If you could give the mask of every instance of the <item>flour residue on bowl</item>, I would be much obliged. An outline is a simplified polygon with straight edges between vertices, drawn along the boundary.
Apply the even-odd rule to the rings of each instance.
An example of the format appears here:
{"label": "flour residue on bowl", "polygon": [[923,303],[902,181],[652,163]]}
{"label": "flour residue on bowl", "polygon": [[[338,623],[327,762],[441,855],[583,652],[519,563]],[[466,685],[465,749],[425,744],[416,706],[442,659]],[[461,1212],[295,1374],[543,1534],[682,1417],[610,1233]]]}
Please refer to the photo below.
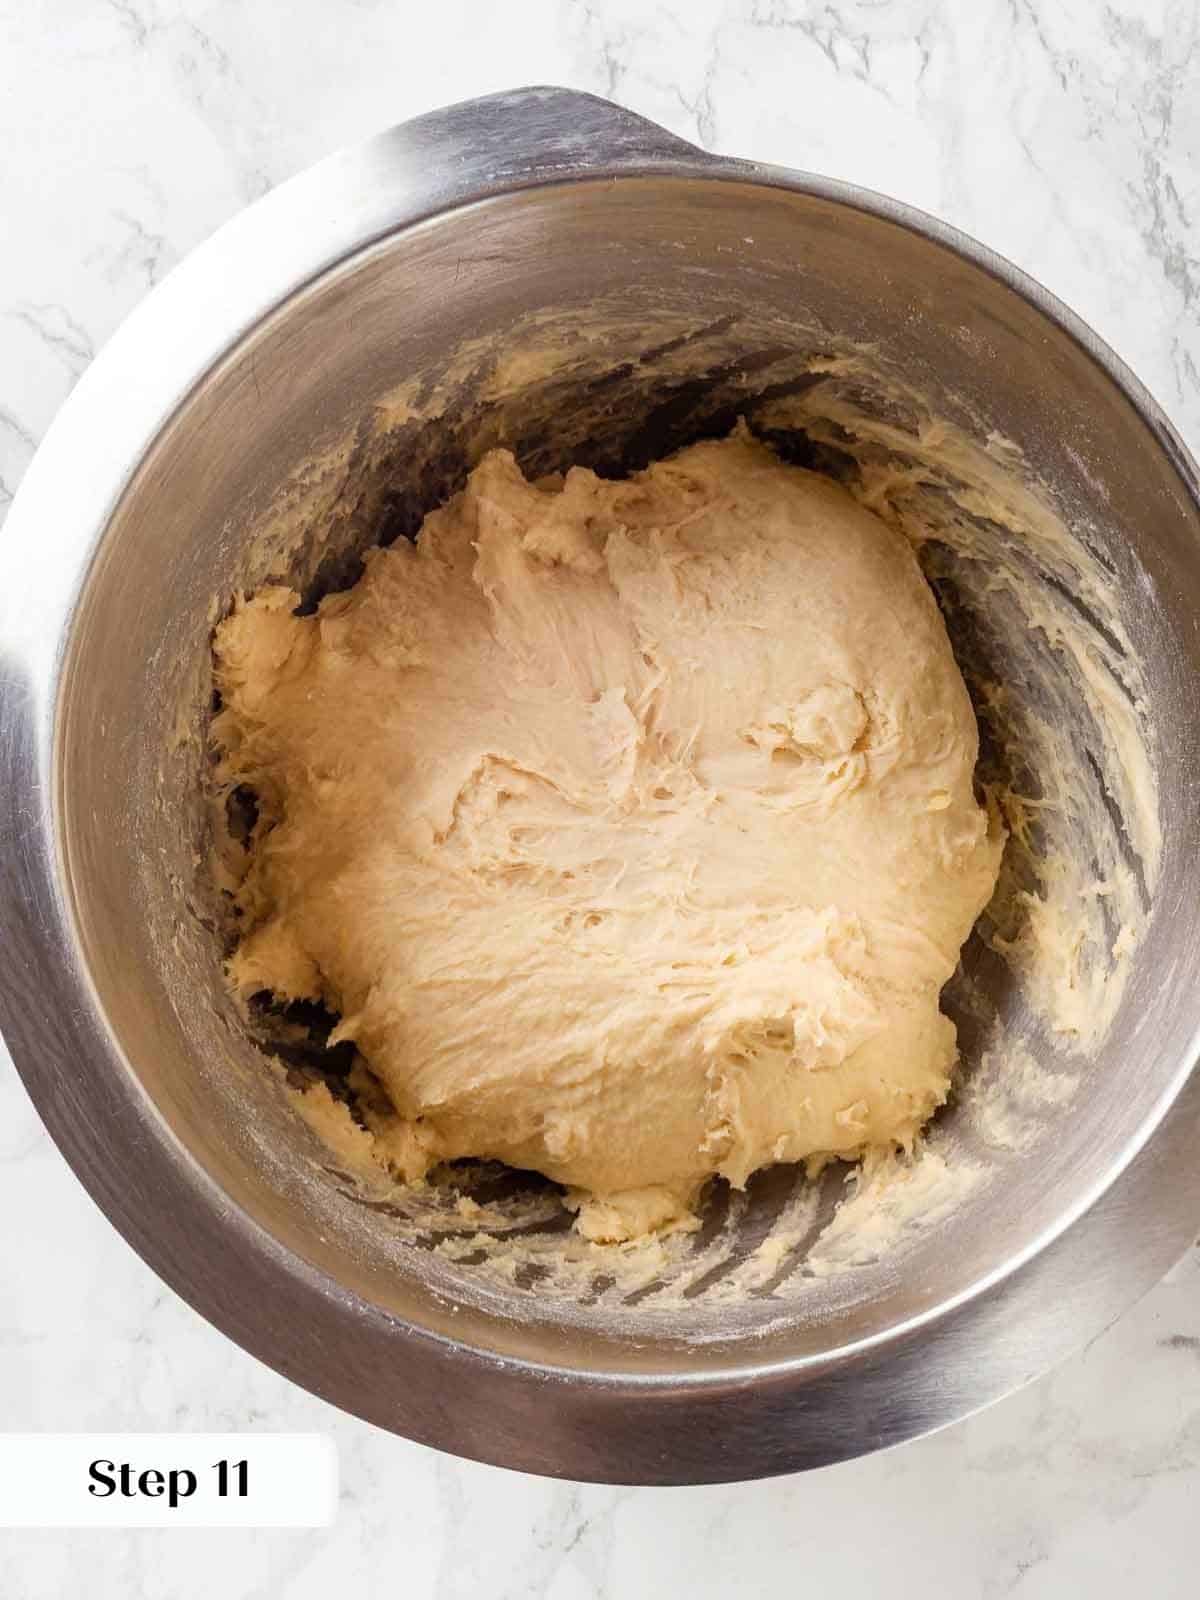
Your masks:
{"label": "flour residue on bowl", "polygon": [[[1158,875],[1161,845],[1151,734],[1140,667],[1121,615],[1119,590],[1086,526],[1071,525],[1029,477],[1018,447],[992,433],[980,445],[957,425],[930,416],[917,395],[895,381],[872,386],[870,365],[857,355],[829,369],[829,379],[808,393],[767,408],[758,421],[767,429],[798,429],[841,455],[850,491],[912,540],[944,611],[985,732],[980,778],[1011,834],[1001,885],[985,917],[987,939],[1018,974],[1047,1029],[1085,1052],[1100,1045],[1116,1012]],[[1057,673],[1043,669],[1048,649]]]}
{"label": "flour residue on bowl", "polygon": [[[773,367],[770,398],[752,368],[724,370],[708,411],[698,399],[679,426],[698,434],[722,430],[737,414],[772,445],[831,476],[912,541],[940,603],[983,730],[981,789],[1010,832],[999,888],[980,923],[982,943],[950,987],[956,1017],[973,1038],[953,1117],[916,1154],[850,1177],[838,1166],[815,1179],[784,1169],[745,1195],[718,1187],[699,1234],[667,1236],[638,1246],[597,1246],[572,1235],[554,1190],[506,1187],[486,1171],[450,1169],[426,1184],[403,1187],[363,1165],[362,1128],[308,1067],[290,1079],[309,1123],[336,1123],[337,1160],[326,1141],[309,1149],[314,1166],[329,1166],[348,1203],[387,1218],[398,1247],[427,1249],[454,1268],[455,1292],[507,1301],[514,1288],[561,1307],[611,1306],[677,1323],[689,1304],[722,1298],[792,1303],[817,1279],[839,1279],[881,1253],[898,1257],[1002,1176],[1008,1154],[1025,1151],[1087,1081],[1088,1064],[1109,1030],[1148,916],[1160,855],[1152,738],[1138,664],[1103,543],[1073,505],[1059,503],[1012,444],[965,417],[938,416],[872,352],[828,340]],[[446,371],[390,395],[352,442],[335,445],[261,521],[246,564],[246,587],[282,575],[311,595],[346,585],[375,537],[415,532],[420,493],[396,486],[388,466],[402,460],[433,475],[446,436],[468,462],[498,443],[519,446],[531,473],[562,467],[561,450],[592,449],[620,386],[602,392],[604,338],[564,340],[549,320],[535,318],[514,332],[512,355],[468,345]],[[697,359],[683,332],[666,328],[649,377],[682,387]],[[539,392],[527,415],[564,417],[559,452],[513,418],[519,394]],[[983,961],[1009,973],[1007,999],[977,976]],[[463,419],[463,389],[486,400],[473,422]]]}

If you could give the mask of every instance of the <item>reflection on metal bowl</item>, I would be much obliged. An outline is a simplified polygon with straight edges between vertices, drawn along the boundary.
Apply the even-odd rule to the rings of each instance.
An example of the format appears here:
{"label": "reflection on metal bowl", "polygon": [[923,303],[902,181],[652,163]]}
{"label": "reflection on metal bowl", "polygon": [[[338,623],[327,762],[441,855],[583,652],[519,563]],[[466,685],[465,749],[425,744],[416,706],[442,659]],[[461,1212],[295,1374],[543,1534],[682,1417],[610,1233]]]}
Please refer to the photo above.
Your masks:
{"label": "reflection on metal bowl", "polygon": [[[60,1147],[108,1215],[160,1274],[219,1327],[291,1378],[378,1424],[469,1456],[574,1478],[677,1483],[759,1476],[848,1457],[941,1425],[1016,1387],[1102,1328],[1182,1252],[1200,1216],[1199,1087],[1192,1077],[1200,1012],[1200,647],[1192,598],[1200,573],[1197,471],[1152,401],[1095,337],[1038,287],[976,245],[895,203],[822,179],[708,156],[603,101],[551,89],[470,102],[403,126],[300,177],[238,217],[154,292],[82,380],[35,460],[8,522],[0,603],[3,841],[0,1019],[18,1067]],[[492,444],[508,444],[531,473],[582,462],[617,473],[728,427],[741,415],[782,451],[832,474],[916,537],[975,697],[985,740],[981,777],[1007,811],[1013,835],[1003,887],[946,995],[964,1052],[962,1089],[939,1119],[904,1204],[864,1188],[835,1216],[844,1172],[810,1183],[782,1168],[710,1200],[704,1230],[649,1257],[605,1260],[571,1237],[554,1194],[511,1175],[482,1174],[469,1218],[446,1187],[383,1199],[361,1193],[311,1135],[225,993],[203,788],[210,630],[236,589],[284,575],[315,596],[348,583],[370,543],[409,535]]]}

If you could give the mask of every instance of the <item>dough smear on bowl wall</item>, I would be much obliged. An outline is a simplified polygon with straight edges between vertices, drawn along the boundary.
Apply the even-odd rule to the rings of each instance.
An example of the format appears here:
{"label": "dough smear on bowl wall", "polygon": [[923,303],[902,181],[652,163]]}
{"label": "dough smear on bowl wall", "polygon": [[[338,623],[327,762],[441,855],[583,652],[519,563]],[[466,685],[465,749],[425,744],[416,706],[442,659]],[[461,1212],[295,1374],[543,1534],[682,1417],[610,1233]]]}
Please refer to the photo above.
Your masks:
{"label": "dough smear on bowl wall", "polygon": [[276,583],[241,599],[215,633],[215,673],[223,708],[212,726],[222,794],[253,792],[257,812],[248,841],[223,852],[239,917],[229,976],[243,999],[322,1003],[338,1019],[329,1044],[353,1040],[356,1060],[342,1083],[311,1085],[298,1104],[351,1165],[412,1183],[446,1160],[487,1157],[558,1180],[586,1238],[604,1242],[697,1225],[702,1188],[716,1174],[740,1189],[760,1167],[910,1148],[951,1087],[956,1033],[938,998],[997,880],[1005,829],[976,796],[977,723],[936,603],[908,540],[823,476],[783,463],[741,425],[729,439],[699,443],[624,480],[577,468],[531,484],[505,450],[485,455],[458,496],[427,516],[417,539],[370,552],[359,582],[304,611],[296,592]]}
{"label": "dough smear on bowl wall", "polygon": [[[279,188],[158,286],[77,386],[20,487],[0,550],[7,870],[0,878],[0,1026],[48,1128],[92,1196],[155,1271],[245,1349],[332,1403],[409,1437],[508,1467],[613,1482],[732,1481],[843,1459],[945,1424],[1024,1382],[1097,1333],[1172,1263],[1196,1231],[1200,932],[1196,592],[1200,475],[1160,408],[1086,326],[1012,267],[928,217],[834,180],[708,155],[605,101],[540,87],[426,115]],[[739,420],[776,460],[731,437]]]}

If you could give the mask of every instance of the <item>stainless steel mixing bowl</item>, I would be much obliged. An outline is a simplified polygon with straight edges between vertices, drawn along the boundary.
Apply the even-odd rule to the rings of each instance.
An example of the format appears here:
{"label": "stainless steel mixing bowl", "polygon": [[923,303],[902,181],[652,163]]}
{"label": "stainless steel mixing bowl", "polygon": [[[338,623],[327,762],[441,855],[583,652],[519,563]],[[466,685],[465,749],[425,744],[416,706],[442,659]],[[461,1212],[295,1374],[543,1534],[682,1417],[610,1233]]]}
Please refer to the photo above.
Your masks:
{"label": "stainless steel mixing bowl", "polygon": [[[471,1457],[573,1478],[666,1483],[764,1476],[862,1453],[949,1422],[1026,1381],[1103,1327],[1177,1259],[1200,1216],[1200,1080],[1193,1072],[1200,1007],[1200,809],[1197,805],[1200,543],[1196,469],[1151,398],[1094,335],[1034,283],[974,243],[896,203],[820,178],[709,156],[600,99],[541,88],[478,101],[416,120],[307,172],[233,220],[148,298],[87,372],[38,453],[7,522],[0,592],[1,1018],[11,1052],[54,1138],[96,1201],[158,1274],[232,1338],[294,1380],[377,1424]],[[814,353],[847,337],[879,350],[925,394],[1015,442],[1064,505],[1075,506],[1122,594],[1155,728],[1165,861],[1147,932],[1109,1035],[1069,1108],[1048,1112],[1037,1140],[904,1256],[735,1305],[721,1299],[721,1263],[666,1316],[598,1278],[575,1297],[540,1292],[536,1272],[507,1281],[447,1257],[332,1172],[227,1003],[205,890],[200,744],[210,627],[235,586],[280,566],[317,592],[353,576],[355,553],[374,538],[407,535],[485,447],[501,439],[542,470],[575,458],[624,467],[805,384]],[[730,1260],[745,1259],[782,1203],[770,1180],[718,1208]]]}

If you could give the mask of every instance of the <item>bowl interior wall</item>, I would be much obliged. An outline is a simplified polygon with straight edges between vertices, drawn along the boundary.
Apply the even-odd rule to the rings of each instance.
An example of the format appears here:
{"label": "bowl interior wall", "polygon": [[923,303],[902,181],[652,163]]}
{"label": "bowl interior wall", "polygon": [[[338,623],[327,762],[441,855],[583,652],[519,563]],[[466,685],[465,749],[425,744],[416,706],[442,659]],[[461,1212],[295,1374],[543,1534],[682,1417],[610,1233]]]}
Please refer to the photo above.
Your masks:
{"label": "bowl interior wall", "polygon": [[[1001,281],[903,226],[822,199],[747,182],[630,178],[525,191],[447,215],[385,241],[304,290],[241,343],[192,395],[150,452],[106,533],[75,622],[62,684],[59,821],[83,948],[108,1021],[129,1066],[183,1145],[236,1205],[338,1284],[431,1331],[537,1360],[650,1372],[824,1355],[968,1292],[1061,1223],[1115,1168],[1169,1093],[1200,1013],[1200,813],[1196,809],[1199,640],[1189,599],[1200,527],[1166,451],[1089,354]],[[974,1151],[989,1179],[903,1252],[830,1278],[808,1277],[790,1297],[721,1298],[722,1270],[672,1309],[597,1289],[559,1297],[447,1260],[383,1209],[362,1205],[297,1118],[230,1007],[220,975],[219,909],[204,890],[203,726],[211,629],[236,588],[285,576],[311,598],[352,581],[364,547],[411,534],[490,446],[507,444],[531,474],[579,463],[625,472],[746,416],[752,425],[825,381],[818,368],[851,348],[869,351],[938,417],[1006,437],[1114,576],[1159,741],[1163,867],[1152,916],[1113,1027],[1074,1097],[1046,1110],[1032,1142],[1017,1152]],[[989,1012],[1059,1071],[1062,1057],[1040,1035],[1008,970],[976,941],[965,956],[973,1004],[954,991],[967,1072],[976,1067]],[[791,1174],[756,1179],[745,1204],[720,1198],[702,1245],[719,1233],[731,1264],[759,1244],[794,1191]],[[1061,671],[1050,637],[1028,642],[1018,694]],[[799,459],[838,472],[837,454],[798,432],[786,444]],[[958,646],[971,651],[969,607]]]}

